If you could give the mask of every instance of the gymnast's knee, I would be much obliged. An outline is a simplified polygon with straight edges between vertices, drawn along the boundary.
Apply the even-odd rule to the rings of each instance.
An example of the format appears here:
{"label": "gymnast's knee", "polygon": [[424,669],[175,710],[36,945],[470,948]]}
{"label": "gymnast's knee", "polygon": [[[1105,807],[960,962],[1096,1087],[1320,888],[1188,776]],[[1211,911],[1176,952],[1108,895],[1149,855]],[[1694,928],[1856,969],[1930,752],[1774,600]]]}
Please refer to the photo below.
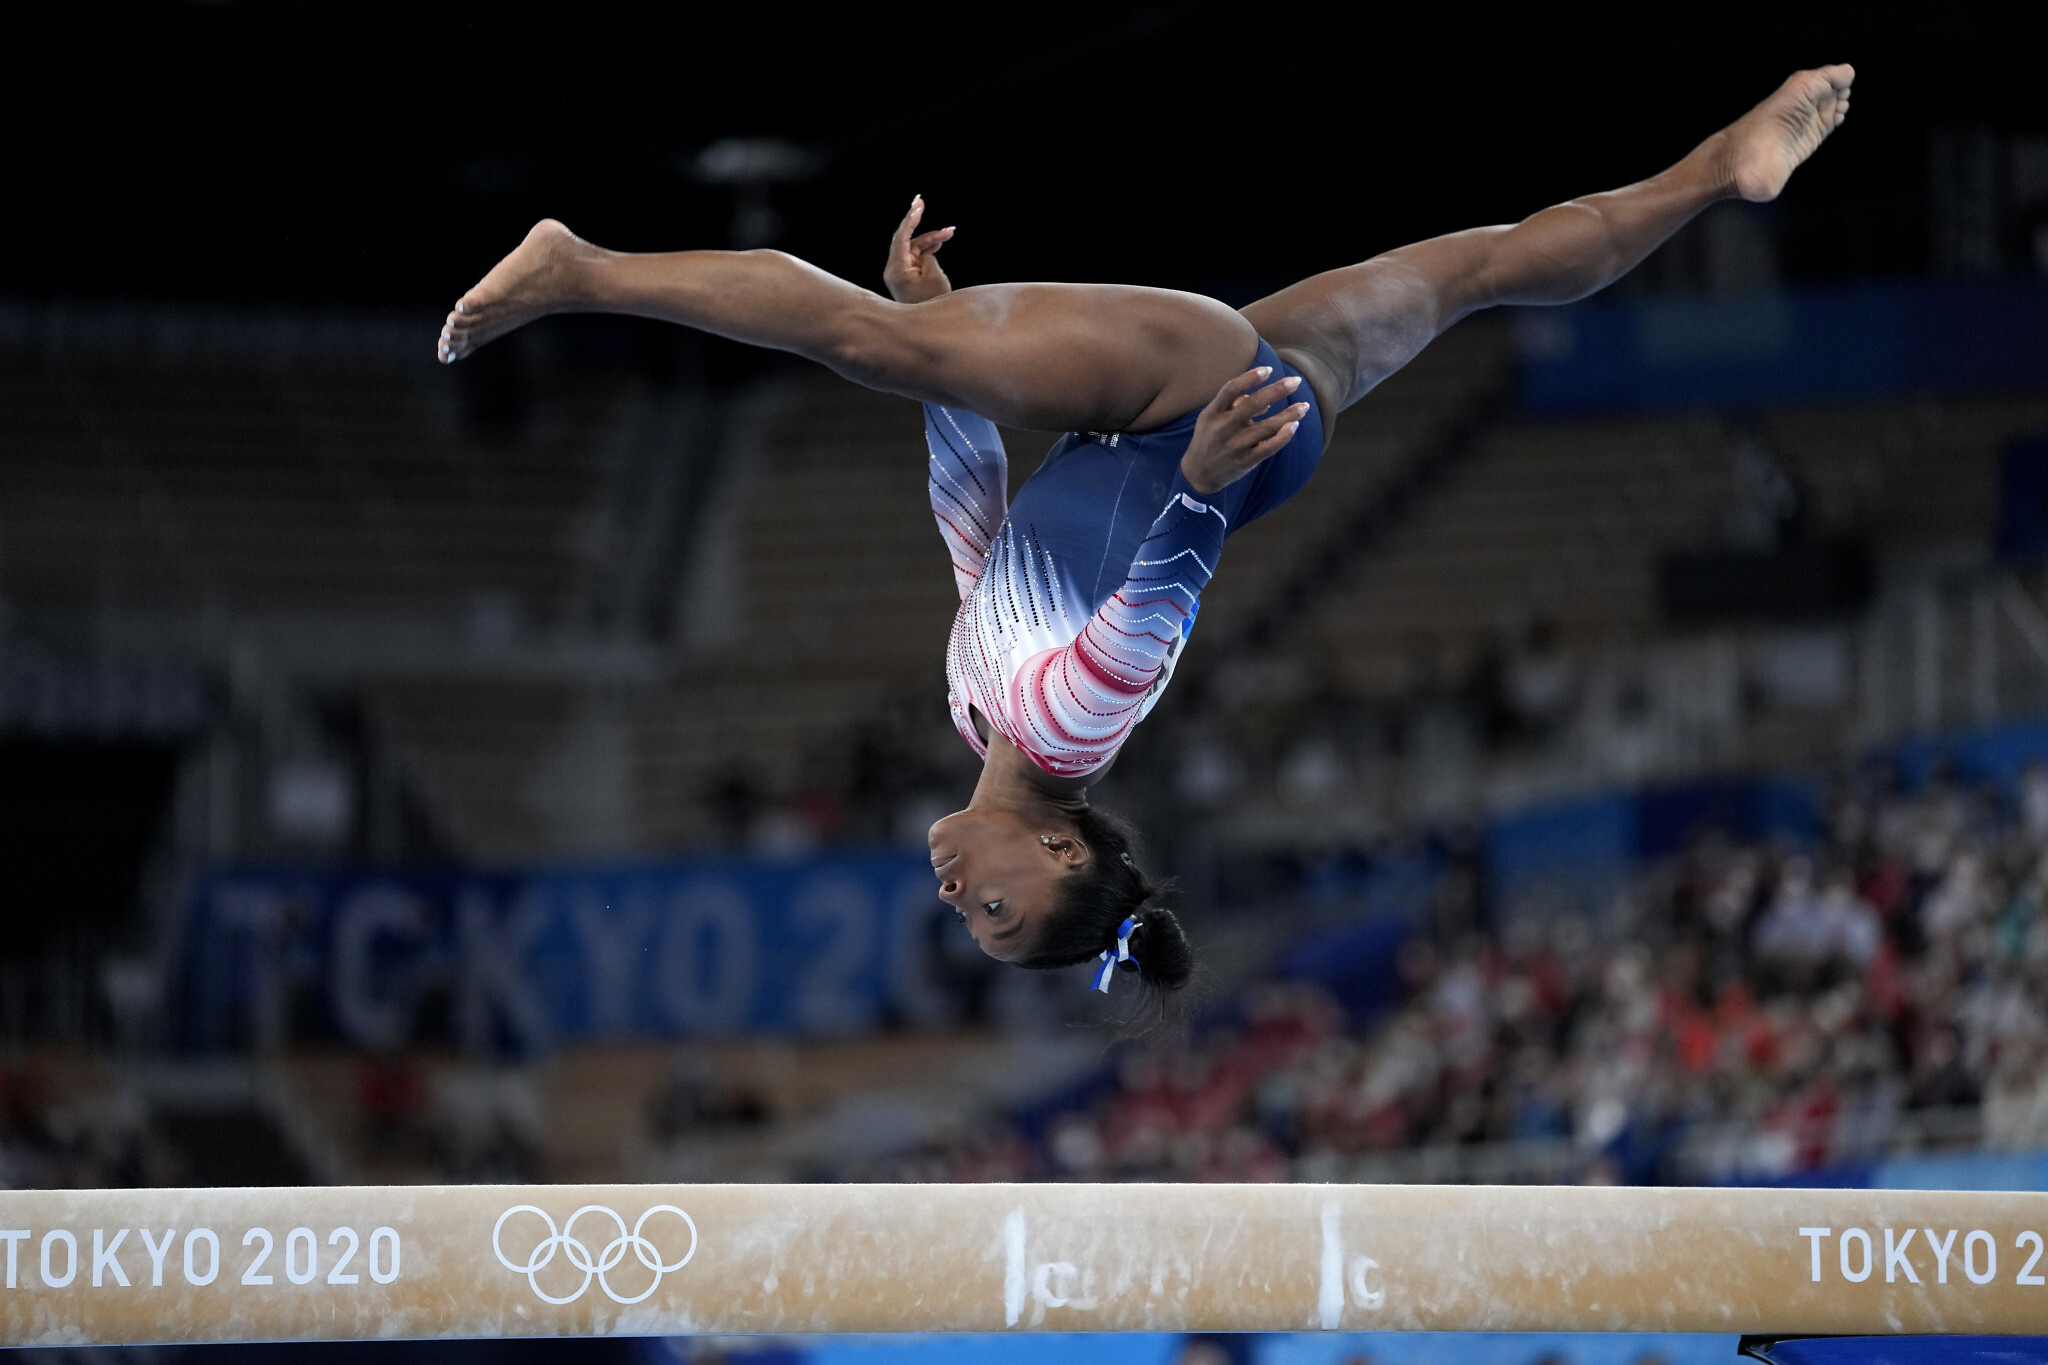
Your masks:
{"label": "gymnast's knee", "polygon": [[938,363],[934,349],[920,341],[919,321],[913,308],[873,296],[851,301],[835,310],[827,325],[817,358],[843,377],[868,386],[892,390],[923,386],[917,380],[928,376]]}

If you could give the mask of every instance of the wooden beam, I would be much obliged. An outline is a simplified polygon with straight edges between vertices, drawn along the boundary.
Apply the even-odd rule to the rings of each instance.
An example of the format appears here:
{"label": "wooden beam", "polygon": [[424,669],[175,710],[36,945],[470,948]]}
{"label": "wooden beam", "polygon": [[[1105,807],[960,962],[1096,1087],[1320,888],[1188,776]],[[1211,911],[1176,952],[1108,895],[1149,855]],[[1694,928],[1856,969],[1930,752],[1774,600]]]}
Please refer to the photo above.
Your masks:
{"label": "wooden beam", "polygon": [[1746,1332],[1750,1334],[2048,1333],[2048,1194],[1618,1188],[1046,1184],[934,1186],[505,1186],[0,1192],[0,1345],[595,1334],[1372,1329]]}

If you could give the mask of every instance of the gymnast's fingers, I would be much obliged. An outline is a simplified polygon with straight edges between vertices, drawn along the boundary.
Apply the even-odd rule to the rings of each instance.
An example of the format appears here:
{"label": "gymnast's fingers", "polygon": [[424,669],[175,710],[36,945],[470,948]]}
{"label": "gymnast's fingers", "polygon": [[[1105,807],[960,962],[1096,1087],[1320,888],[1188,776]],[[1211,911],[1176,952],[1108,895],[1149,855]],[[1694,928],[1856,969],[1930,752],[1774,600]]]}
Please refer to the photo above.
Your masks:
{"label": "gymnast's fingers", "polygon": [[1221,387],[1209,406],[1209,411],[1221,415],[1229,413],[1246,394],[1270,376],[1272,368],[1261,366],[1248,371],[1228,381]]}
{"label": "gymnast's fingers", "polygon": [[1289,419],[1279,430],[1268,436],[1252,448],[1253,464],[1261,462],[1275,454],[1286,446],[1293,438],[1299,426],[1299,419]]}
{"label": "gymnast's fingers", "polygon": [[910,250],[915,256],[922,257],[932,255],[954,235],[956,228],[950,226],[945,228],[921,234],[910,240],[908,244]]}
{"label": "gymnast's fingers", "polygon": [[1241,447],[1259,448],[1276,432],[1283,427],[1297,425],[1306,415],[1309,406],[1305,402],[1293,404],[1261,420],[1247,425],[1234,443]]}
{"label": "gymnast's fingers", "polygon": [[892,237],[892,247],[909,246],[911,238],[922,216],[924,205],[921,195],[916,195]]}
{"label": "gymnast's fingers", "polygon": [[1301,382],[1300,377],[1289,377],[1280,380],[1253,394],[1240,405],[1248,420],[1263,413],[1284,400],[1298,388]]}

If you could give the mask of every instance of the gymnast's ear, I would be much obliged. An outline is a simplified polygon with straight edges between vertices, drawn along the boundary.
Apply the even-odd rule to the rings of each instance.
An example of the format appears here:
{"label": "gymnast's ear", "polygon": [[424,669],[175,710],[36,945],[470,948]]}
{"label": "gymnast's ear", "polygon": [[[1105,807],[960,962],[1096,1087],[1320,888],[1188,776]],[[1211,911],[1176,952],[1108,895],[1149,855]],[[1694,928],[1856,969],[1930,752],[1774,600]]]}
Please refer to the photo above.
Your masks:
{"label": "gymnast's ear", "polygon": [[1056,831],[1043,833],[1038,837],[1041,846],[1064,867],[1080,868],[1092,863],[1094,855],[1088,844],[1073,832]]}

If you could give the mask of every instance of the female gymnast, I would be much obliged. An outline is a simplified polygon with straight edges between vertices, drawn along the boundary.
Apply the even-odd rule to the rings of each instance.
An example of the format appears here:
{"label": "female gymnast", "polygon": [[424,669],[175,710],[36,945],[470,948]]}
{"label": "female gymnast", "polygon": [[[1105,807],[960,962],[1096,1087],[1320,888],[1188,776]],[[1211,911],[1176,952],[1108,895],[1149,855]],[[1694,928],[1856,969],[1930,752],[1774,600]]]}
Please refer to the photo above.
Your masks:
{"label": "female gymnast", "polygon": [[[1195,963],[1184,933],[1132,856],[1129,826],[1089,805],[1085,794],[1166,685],[1226,536],[1287,500],[1313,473],[1334,420],[1461,317],[1496,304],[1567,304],[1611,284],[1706,206],[1724,198],[1770,201],[1847,114],[1854,70],[1839,65],[1797,73],[1754,109],[1654,178],[1546,209],[1516,224],[1454,232],[1310,278],[1239,311],[1190,293],[1117,285],[999,284],[953,290],[935,258],[953,228],[916,235],[923,203],[915,200],[892,241],[884,298],[777,251],[614,254],[547,219],[454,306],[438,341],[445,364],[546,313],[581,311],[642,315],[805,356],[864,386],[924,402],[932,498],[962,599],[946,655],[951,712],[985,765],[968,807],[935,823],[928,838],[941,893],[990,956],[1033,969],[1100,960],[1099,989],[1119,965],[1159,992],[1186,985]],[[1008,504],[1006,467],[993,423],[1067,433]]]}

